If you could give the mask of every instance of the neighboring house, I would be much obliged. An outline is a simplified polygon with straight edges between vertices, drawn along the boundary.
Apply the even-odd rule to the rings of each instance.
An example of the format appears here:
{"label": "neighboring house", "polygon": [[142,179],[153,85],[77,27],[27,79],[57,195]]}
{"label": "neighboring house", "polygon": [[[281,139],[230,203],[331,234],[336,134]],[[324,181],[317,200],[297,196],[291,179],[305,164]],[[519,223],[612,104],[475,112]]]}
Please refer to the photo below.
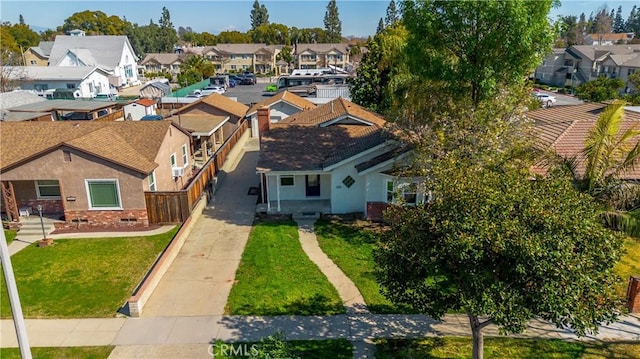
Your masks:
{"label": "neighboring house", "polygon": [[584,45],[609,45],[626,44],[634,38],[634,32],[628,33],[616,33],[594,34],[587,34],[584,38]]}
{"label": "neighboring house", "polygon": [[[579,176],[585,175],[585,157],[583,152],[589,131],[593,129],[600,115],[608,105],[600,103],[589,103],[573,106],[565,106],[531,111],[524,114],[529,118],[535,121],[535,127],[538,132],[538,145],[541,150],[546,151],[551,150],[564,158],[570,159],[575,157],[577,161],[576,172]],[[640,113],[636,111],[624,110],[624,119],[620,127],[622,131],[634,127],[640,130]],[[626,173],[627,179],[634,180],[640,180],[640,168],[636,167],[635,170]],[[538,166],[533,170],[541,174],[545,173],[545,168]]]}
{"label": "neighboring house", "polygon": [[18,210],[35,212],[39,204],[46,215],[64,220],[64,226],[148,226],[148,217],[144,191],[173,191],[181,189],[187,182],[192,174],[189,148],[190,136],[170,121],[69,122],[17,122],[0,124],[3,137],[0,168],[2,174],[3,210],[12,220],[17,220]]}
{"label": "neighboring house", "polygon": [[123,107],[125,120],[129,120],[138,121],[143,117],[147,115],[155,115],[157,107],[157,101],[149,99],[140,99],[128,104]]}
{"label": "neighboring house", "polygon": [[579,45],[572,46],[564,50],[556,49],[544,59],[542,65],[535,70],[535,79],[543,83],[560,87],[569,86],[574,87],[602,76],[610,78],[620,78],[625,84],[624,92],[630,92],[634,90],[632,86],[628,81],[628,75],[640,70],[640,44],[610,45],[601,46]]}
{"label": "neighboring house", "polygon": [[110,101],[78,100],[46,100],[48,101],[37,102],[13,107],[6,110],[10,115],[23,116],[26,114],[30,116],[37,114],[43,118],[38,118],[39,121],[64,120],[86,120],[109,121],[124,120],[124,112],[118,103]]}
{"label": "neighboring house", "polygon": [[53,117],[51,113],[31,112],[14,112],[10,111],[11,108],[48,101],[46,99],[31,92],[33,91],[19,90],[10,92],[0,93],[0,121],[52,121]]}
{"label": "neighboring house", "polygon": [[191,134],[192,138],[192,150],[196,164],[199,166],[207,162],[212,155],[225,141],[224,125],[229,121],[230,116],[223,116],[200,113],[201,114],[184,114],[172,117],[173,122]]}
{"label": "neighboring house", "polygon": [[249,71],[262,74],[267,73],[276,72],[278,68],[276,65],[276,57],[283,45],[249,44],[217,44],[219,45],[202,48],[197,51],[189,51],[189,48],[184,52],[192,52],[206,57],[210,62],[214,64],[217,73],[223,73]]}
{"label": "neighboring house", "polygon": [[259,136],[258,128],[257,113],[259,108],[266,107],[270,108],[270,122],[275,123],[298,112],[317,107],[314,103],[306,99],[287,91],[282,91],[258,103],[251,106],[247,112],[246,116],[251,122],[251,133],[254,138]]}
{"label": "neighboring house", "polygon": [[135,85],[139,84],[137,65],[138,58],[126,36],[73,36],[57,35],[49,59],[49,67],[82,67],[87,66],[92,67],[96,66],[102,68],[110,74],[110,84],[116,87]]}
{"label": "neighboring house", "polygon": [[173,53],[151,53],[146,55],[144,59],[138,64],[143,68],[145,73],[155,73],[166,72],[177,78],[177,76],[180,72],[180,67],[184,61],[185,55]]}
{"label": "neighboring house", "polygon": [[362,213],[369,219],[381,219],[383,210],[391,203],[414,205],[423,203],[427,196],[420,178],[401,177],[399,170],[405,166],[411,155],[411,149],[386,130],[387,124],[383,118],[355,104],[343,99],[336,99],[324,105],[298,113],[277,123],[271,123],[267,107],[258,110],[258,120],[260,124],[260,152],[257,169],[261,176],[262,198],[258,210],[273,213],[289,214],[299,212],[314,212],[340,214],[351,213]]}
{"label": "neighboring house", "polygon": [[99,67],[50,67],[39,66],[7,67],[3,67],[4,73],[8,74],[9,80],[16,84],[23,90],[30,90],[35,91],[40,95],[45,95],[47,91],[58,90],[68,91],[74,98],[93,98],[99,93],[109,92],[109,73]]}
{"label": "neighboring house", "polygon": [[349,62],[349,45],[344,43],[337,44],[297,44],[294,50],[294,59],[295,67],[299,69],[309,69],[326,68],[331,66],[343,69],[347,69]]}
{"label": "neighboring house", "polygon": [[42,41],[35,47],[31,47],[26,50],[23,55],[24,59],[24,66],[48,66],[49,62],[49,58],[54,42],[52,41]]}
{"label": "neighboring house", "polygon": [[[207,138],[194,142],[194,153],[202,149],[203,142],[207,149],[215,148],[226,141],[240,125],[248,110],[247,106],[222,95],[214,93],[180,108],[175,111],[169,118],[181,127],[190,128],[191,132],[208,133]],[[206,158],[208,151],[205,150],[201,156]],[[183,124],[182,120],[183,116],[187,119]],[[197,122],[199,117],[202,122]]]}
{"label": "neighboring house", "polygon": [[164,82],[158,81],[150,81],[143,86],[140,90],[140,97],[145,98],[158,99],[167,96],[171,94],[171,89],[169,84]]}

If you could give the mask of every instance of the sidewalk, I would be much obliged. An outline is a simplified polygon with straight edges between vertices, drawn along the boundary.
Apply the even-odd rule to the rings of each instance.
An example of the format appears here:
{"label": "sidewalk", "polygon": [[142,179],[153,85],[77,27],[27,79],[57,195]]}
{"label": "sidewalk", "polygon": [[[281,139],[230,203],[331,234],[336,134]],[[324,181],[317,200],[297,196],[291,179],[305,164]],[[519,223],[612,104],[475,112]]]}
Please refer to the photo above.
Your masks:
{"label": "sidewalk", "polygon": [[[440,336],[471,336],[467,315],[446,315],[441,322],[422,315],[375,314],[355,314],[351,315],[317,316],[281,316],[269,317],[247,316],[191,316],[134,318],[26,320],[30,343],[33,347],[46,346],[72,346],[101,345],[131,346],[207,344],[212,340],[235,341],[257,341],[281,329],[289,340],[317,340],[342,338],[352,341],[361,341],[371,338],[414,338]],[[527,338],[633,341],[640,341],[640,318],[632,316],[622,316],[618,322],[602,326],[598,335],[579,338],[569,330],[559,329],[549,323],[537,320],[531,321],[525,333],[512,336]],[[0,325],[2,336],[0,347],[18,347],[12,320],[1,320]],[[499,336],[497,328],[492,325],[485,328],[485,336]]]}

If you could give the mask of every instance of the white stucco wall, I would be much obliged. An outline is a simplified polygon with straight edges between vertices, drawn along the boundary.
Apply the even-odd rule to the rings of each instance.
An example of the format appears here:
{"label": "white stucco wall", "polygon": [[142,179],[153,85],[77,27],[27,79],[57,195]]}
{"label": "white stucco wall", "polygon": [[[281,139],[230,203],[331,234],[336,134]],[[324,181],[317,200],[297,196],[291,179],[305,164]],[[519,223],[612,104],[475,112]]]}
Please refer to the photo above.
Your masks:
{"label": "white stucco wall", "polygon": [[[139,81],[136,57],[132,51],[129,46],[124,43],[119,64],[114,70],[114,75],[121,78],[123,84],[130,83],[136,83]],[[132,77],[126,77],[124,69],[126,65],[131,65],[132,69]]]}
{"label": "white stucco wall", "polygon": [[124,107],[124,113],[125,119],[129,120],[129,115],[131,115],[131,120],[137,121],[144,117],[142,116],[155,114],[155,111],[153,107],[148,107],[138,104],[134,102],[125,106]]}
{"label": "white stucco wall", "polygon": [[277,175],[275,174],[268,174],[268,185],[269,201],[276,201],[278,198],[278,189],[279,191],[280,200],[323,200],[331,198],[331,174],[321,174],[320,179],[320,196],[306,197],[306,184],[305,175],[294,175],[294,186],[280,186]]}

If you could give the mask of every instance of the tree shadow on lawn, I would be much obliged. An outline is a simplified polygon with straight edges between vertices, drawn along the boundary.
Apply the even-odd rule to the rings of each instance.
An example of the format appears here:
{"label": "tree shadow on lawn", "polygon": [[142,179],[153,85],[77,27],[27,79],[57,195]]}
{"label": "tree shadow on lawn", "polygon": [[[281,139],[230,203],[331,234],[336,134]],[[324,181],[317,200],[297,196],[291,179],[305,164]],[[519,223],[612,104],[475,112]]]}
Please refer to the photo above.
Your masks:
{"label": "tree shadow on lawn", "polygon": [[255,315],[268,316],[291,315],[313,316],[314,315],[327,315],[344,314],[345,310],[341,302],[340,303],[332,302],[326,295],[316,294],[314,296],[300,299],[291,303],[287,303],[280,307],[264,306],[257,297],[255,302],[249,305],[243,305],[238,308],[234,308],[233,312],[237,315]]}

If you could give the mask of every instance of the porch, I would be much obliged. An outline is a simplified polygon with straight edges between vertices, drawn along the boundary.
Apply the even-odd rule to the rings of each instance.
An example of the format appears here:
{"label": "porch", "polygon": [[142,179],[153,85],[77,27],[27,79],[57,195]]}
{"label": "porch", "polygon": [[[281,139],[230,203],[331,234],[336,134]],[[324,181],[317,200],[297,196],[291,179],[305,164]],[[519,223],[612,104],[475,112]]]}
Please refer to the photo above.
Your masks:
{"label": "porch", "polygon": [[279,201],[279,207],[278,205],[278,201],[270,201],[267,203],[260,203],[256,205],[256,213],[279,214],[289,214],[311,212],[317,212],[323,214],[327,214],[331,213],[331,200],[327,199],[310,199],[308,200],[283,200]]}

